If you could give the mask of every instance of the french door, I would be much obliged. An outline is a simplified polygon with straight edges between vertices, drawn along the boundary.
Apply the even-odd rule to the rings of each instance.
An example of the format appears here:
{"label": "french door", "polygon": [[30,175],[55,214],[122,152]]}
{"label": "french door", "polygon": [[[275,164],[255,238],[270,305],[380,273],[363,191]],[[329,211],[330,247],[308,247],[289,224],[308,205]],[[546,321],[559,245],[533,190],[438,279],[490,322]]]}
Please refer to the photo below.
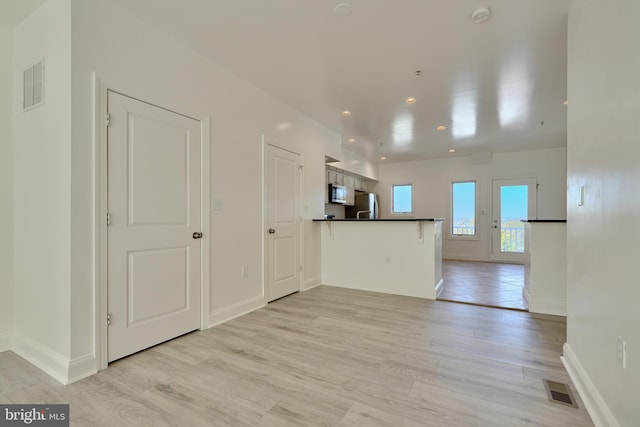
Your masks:
{"label": "french door", "polygon": [[537,185],[535,177],[524,179],[503,179],[493,180],[492,257],[494,261],[521,263],[525,261],[524,253],[525,243],[524,224],[521,220],[535,219],[537,215]]}

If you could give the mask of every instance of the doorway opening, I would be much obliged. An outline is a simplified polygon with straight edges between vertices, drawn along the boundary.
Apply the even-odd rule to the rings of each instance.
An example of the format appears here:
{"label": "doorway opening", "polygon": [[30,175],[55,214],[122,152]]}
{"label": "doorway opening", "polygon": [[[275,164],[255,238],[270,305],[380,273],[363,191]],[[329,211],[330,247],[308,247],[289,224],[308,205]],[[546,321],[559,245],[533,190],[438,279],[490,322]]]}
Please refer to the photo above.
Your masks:
{"label": "doorway opening", "polygon": [[493,180],[492,210],[493,214],[492,223],[492,261],[507,262],[525,264],[525,237],[523,220],[537,218],[537,185],[535,177],[527,179],[519,179]]}
{"label": "doorway opening", "polygon": [[[443,271],[444,287],[437,299],[516,310],[529,310],[523,294],[524,284],[525,236],[523,220],[537,218],[537,183],[535,178],[525,178],[523,179],[495,179],[492,183],[491,256],[491,262],[484,262],[449,260],[443,260]],[[476,235],[475,223],[473,223],[473,233],[456,230],[458,235],[471,234]],[[455,203],[455,193],[453,198]]]}
{"label": "doorway opening", "polygon": [[480,262],[455,260],[443,260],[443,273],[444,287],[437,300],[441,300],[508,309],[527,311],[528,307],[522,293],[524,285],[524,265],[512,263]]}

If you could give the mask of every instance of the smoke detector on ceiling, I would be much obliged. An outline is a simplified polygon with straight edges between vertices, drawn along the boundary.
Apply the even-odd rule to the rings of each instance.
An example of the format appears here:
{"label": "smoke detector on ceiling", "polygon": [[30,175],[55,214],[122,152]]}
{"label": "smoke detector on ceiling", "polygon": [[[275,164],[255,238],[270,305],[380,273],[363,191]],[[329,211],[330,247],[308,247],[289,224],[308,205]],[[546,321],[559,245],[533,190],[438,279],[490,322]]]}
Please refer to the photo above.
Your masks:
{"label": "smoke detector on ceiling", "polygon": [[486,7],[481,7],[477,9],[471,14],[471,19],[474,23],[479,24],[485,22],[491,18],[492,14],[490,8]]}

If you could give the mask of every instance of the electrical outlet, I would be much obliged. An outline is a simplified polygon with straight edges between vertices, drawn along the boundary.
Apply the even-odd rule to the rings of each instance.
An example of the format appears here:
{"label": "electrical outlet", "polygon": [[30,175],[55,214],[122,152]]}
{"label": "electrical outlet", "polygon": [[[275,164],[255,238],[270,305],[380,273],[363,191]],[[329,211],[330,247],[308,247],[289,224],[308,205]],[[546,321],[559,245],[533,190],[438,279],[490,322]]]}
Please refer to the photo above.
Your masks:
{"label": "electrical outlet", "polygon": [[624,369],[626,369],[626,355],[627,345],[625,341],[621,338],[617,336],[616,356],[618,364]]}
{"label": "electrical outlet", "polygon": [[386,262],[387,264],[391,263],[391,257],[389,256],[386,257]]}

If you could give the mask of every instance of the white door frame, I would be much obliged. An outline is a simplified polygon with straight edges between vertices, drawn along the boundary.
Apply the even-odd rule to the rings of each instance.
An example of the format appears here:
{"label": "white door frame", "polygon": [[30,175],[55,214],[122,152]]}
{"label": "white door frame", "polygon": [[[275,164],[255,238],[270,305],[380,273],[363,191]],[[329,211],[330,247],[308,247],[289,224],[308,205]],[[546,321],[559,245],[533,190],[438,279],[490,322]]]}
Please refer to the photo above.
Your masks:
{"label": "white door frame", "polygon": [[[499,253],[496,257],[495,249],[498,244],[496,241],[496,233],[494,230],[496,214],[495,207],[496,201],[495,186],[498,181],[510,181],[514,182],[514,185],[525,185],[532,186],[534,189],[533,194],[528,193],[529,201],[533,198],[535,205],[534,217],[529,219],[537,219],[538,205],[538,181],[536,176],[528,176],[526,177],[511,177],[493,178],[491,181],[491,213],[490,224],[491,260],[495,262],[514,263],[524,263],[524,253],[505,253],[508,254],[501,257]],[[528,208],[530,209],[530,203]]]}
{"label": "white door frame", "polygon": [[[262,290],[264,301],[264,306],[268,305],[267,278],[267,264],[266,260],[267,252],[267,240],[266,236],[267,222],[267,164],[267,146],[270,145],[286,151],[288,151],[299,156],[302,172],[300,175],[299,196],[300,200],[299,207],[299,219],[298,223],[299,231],[299,261],[301,266],[305,266],[304,253],[304,216],[302,216],[304,195],[304,159],[302,154],[290,148],[281,145],[274,141],[269,140],[265,135],[262,135],[262,226]],[[304,277],[305,273],[304,268],[299,273],[299,281],[298,292],[304,291],[303,285],[305,282]]]}
{"label": "white door frame", "polygon": [[[93,123],[93,140],[94,162],[93,166],[94,196],[94,278],[94,354],[96,358],[98,371],[108,367],[108,334],[106,321],[107,311],[107,296],[108,284],[107,275],[108,251],[107,228],[107,133],[108,90],[122,95],[137,99],[113,88],[102,80],[97,74],[93,73],[94,100]],[[201,321],[200,329],[206,329],[210,324],[210,261],[210,244],[211,216],[209,210],[211,205],[210,188],[211,165],[210,156],[210,116],[202,119],[193,119],[201,122],[201,150],[202,154],[201,165],[202,180],[201,185],[201,224],[203,235],[201,257]]]}

